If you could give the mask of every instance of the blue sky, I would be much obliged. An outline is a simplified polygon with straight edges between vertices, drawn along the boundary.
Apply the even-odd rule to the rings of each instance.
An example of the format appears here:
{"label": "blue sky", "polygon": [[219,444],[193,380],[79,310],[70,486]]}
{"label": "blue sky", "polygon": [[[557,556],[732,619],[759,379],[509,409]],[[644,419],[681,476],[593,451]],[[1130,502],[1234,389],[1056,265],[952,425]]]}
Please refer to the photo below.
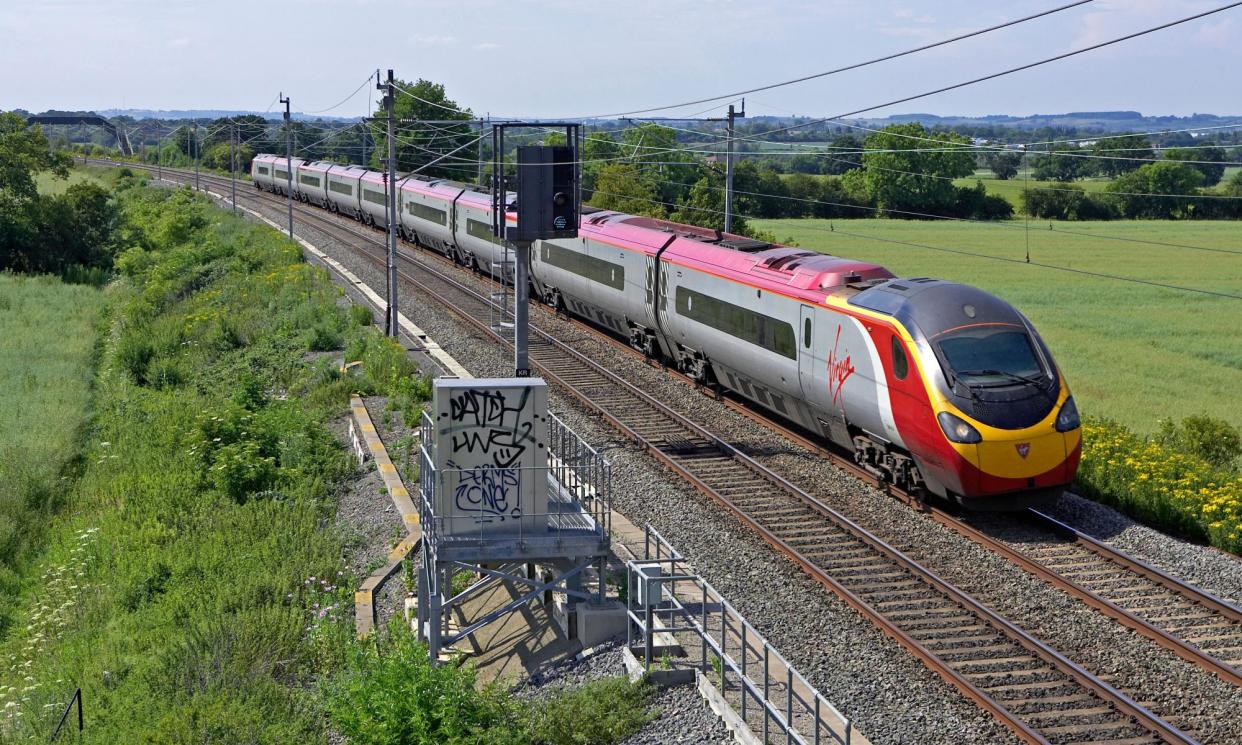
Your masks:
{"label": "blue sky", "polygon": [[[1069,0],[943,0],[935,2],[872,0],[436,0],[9,0],[0,6],[0,109],[210,108],[266,110],[281,90],[292,96],[295,110],[314,111],[334,106],[377,68],[392,68],[402,78],[424,77],[445,84],[451,97],[479,113],[546,117],[606,114],[722,94],[860,61],[1057,6]],[[1242,8],[997,81],[878,111],[874,115],[909,112],[976,115],[1128,109],[1150,114],[1242,114]],[[1097,0],[1089,5],[908,58],[748,97],[748,114],[836,114],[993,72],[1225,4],[1225,0]],[[366,112],[368,90],[328,113],[347,116]],[[669,113],[690,114],[708,108],[706,104]]]}

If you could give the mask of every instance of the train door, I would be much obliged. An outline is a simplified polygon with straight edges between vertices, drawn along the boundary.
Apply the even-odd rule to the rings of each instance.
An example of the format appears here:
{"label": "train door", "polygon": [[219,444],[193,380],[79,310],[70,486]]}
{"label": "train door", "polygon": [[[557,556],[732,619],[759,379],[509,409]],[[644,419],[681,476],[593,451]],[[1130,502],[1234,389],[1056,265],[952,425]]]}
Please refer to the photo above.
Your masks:
{"label": "train door", "polygon": [[812,306],[801,305],[799,322],[798,373],[800,387],[805,401],[813,400],[815,369],[814,341],[815,335],[814,322],[815,310]]}

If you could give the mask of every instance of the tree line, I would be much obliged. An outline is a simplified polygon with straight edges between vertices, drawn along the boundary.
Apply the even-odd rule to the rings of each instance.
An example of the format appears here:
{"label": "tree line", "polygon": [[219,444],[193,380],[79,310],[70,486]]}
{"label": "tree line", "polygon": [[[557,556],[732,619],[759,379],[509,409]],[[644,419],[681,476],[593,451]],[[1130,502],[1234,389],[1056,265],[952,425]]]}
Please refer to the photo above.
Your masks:
{"label": "tree line", "polygon": [[11,113],[0,113],[0,271],[59,274],[67,279],[99,282],[105,279],[121,237],[120,210],[110,192],[97,184],[86,182],[71,184],[61,195],[44,195],[39,193],[36,176],[46,171],[63,178],[68,175],[70,160],[63,152],[51,150],[42,129],[28,125],[22,116]]}

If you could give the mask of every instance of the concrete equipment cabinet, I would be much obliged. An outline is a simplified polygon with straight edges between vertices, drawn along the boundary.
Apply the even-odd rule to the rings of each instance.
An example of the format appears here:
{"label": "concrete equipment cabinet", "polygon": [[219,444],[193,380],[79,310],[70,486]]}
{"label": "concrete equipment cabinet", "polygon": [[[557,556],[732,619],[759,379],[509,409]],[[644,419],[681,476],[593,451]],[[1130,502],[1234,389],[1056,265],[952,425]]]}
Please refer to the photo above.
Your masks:
{"label": "concrete equipment cabinet", "polygon": [[[577,604],[584,602],[601,605],[605,602],[605,564],[610,548],[610,467],[608,462],[547,410],[547,385],[541,378],[437,379],[433,384],[433,402],[422,419],[419,484],[423,547],[417,587],[417,625],[419,638],[427,643],[433,663],[442,650],[527,603],[553,592],[565,594],[570,615],[567,626],[573,634]],[[448,623],[452,610],[497,583],[508,583],[512,600],[449,634]],[[464,571],[476,577],[468,587],[453,593],[453,576]],[[595,587],[587,588],[585,580],[593,573]]]}

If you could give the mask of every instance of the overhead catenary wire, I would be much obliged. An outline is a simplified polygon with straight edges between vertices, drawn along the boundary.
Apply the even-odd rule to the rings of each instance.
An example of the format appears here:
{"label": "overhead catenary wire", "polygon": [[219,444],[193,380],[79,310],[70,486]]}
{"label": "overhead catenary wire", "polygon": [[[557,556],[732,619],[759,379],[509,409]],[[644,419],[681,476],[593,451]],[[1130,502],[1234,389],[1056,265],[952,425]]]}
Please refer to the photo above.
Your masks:
{"label": "overhead catenary wire", "polygon": [[832,116],[796,124],[770,131],[768,135],[821,123],[838,120],[875,110],[932,96],[982,83],[1121,43],[1197,20],[1235,8],[1242,5],[1242,0],[1241,0],[1124,35],[1028,63],[927,91],[856,109]]}
{"label": "overhead catenary wire", "polygon": [[729,99],[821,78],[900,58],[1017,25],[1089,4],[1092,0],[1078,0],[1070,3],[1023,17],[909,49],[837,68],[744,90],[667,105],[627,111],[581,117],[570,117],[574,119],[584,119],[620,117],[662,111]]}

